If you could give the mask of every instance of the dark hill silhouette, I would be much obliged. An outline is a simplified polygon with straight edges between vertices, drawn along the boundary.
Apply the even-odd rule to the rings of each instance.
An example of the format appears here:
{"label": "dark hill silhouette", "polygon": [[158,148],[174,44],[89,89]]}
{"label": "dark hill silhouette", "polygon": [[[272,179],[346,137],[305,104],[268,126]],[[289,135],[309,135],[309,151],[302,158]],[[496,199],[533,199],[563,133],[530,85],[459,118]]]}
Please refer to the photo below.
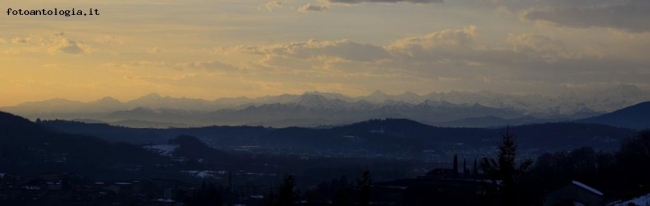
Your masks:
{"label": "dark hill silhouette", "polygon": [[13,114],[0,111],[0,128],[4,129],[7,128],[11,128],[15,129],[20,128],[30,128],[35,129],[40,128],[27,119]]}
{"label": "dark hill silhouette", "polygon": [[509,119],[499,117],[495,116],[486,116],[482,117],[467,118],[453,121],[443,122],[435,122],[430,124],[445,127],[459,127],[472,128],[495,127],[502,127],[508,125],[513,126],[529,124],[537,123],[554,122],[560,122],[558,121],[551,121],[554,119],[541,119],[530,116],[525,116],[517,118]]}
{"label": "dark hill silhouette", "polygon": [[336,128],[342,130],[379,130],[374,132],[381,133],[381,130],[398,130],[419,131],[435,129],[435,127],[428,125],[415,121],[408,119],[399,119],[390,118],[386,119],[373,119],[368,121],[360,122]]}
{"label": "dark hill silhouette", "polygon": [[[59,120],[47,120],[40,123],[46,127],[63,131],[70,133],[83,134],[100,137],[110,142],[125,142],[135,144],[153,143],[154,144],[165,144],[171,139],[181,135],[187,135],[199,137],[209,137],[214,141],[222,146],[232,146],[232,144],[238,144],[237,142],[245,141],[266,135],[272,129],[256,126],[215,126],[191,128],[169,128],[165,129],[155,128],[131,128],[120,126],[114,126],[104,123],[86,123],[77,121]],[[236,135],[237,139],[233,139],[226,142],[220,141],[221,139],[235,137]]]}
{"label": "dark hill silhouette", "polygon": [[[145,134],[161,143],[165,143],[170,139],[183,134],[194,136],[205,141],[211,147],[251,146],[278,147],[311,150],[324,150],[349,151],[364,150],[382,154],[387,153],[402,153],[406,152],[417,153],[431,149],[441,150],[458,147],[474,149],[487,148],[498,144],[503,128],[453,128],[437,127],[406,119],[374,119],[353,124],[328,128],[303,128],[297,127],[279,128],[272,128],[241,126],[219,126],[195,128],[153,129],[139,129],[90,124],[96,129],[84,129],[87,125],[83,123],[71,123],[64,121],[43,121],[44,125],[69,132],[86,134],[88,132],[111,141],[131,139],[134,143]],[[632,136],[635,132],[634,130],[595,124],[577,123],[552,123],[518,126],[510,127],[520,142],[521,149],[537,149],[536,151],[552,151],[570,149],[585,146],[609,150],[618,148],[620,140]]]}
{"label": "dark hill silhouette", "polygon": [[591,123],[608,125],[618,127],[628,128],[640,130],[650,128],[650,102],[644,102],[609,113],[594,117],[581,120],[577,121],[580,122]]}
{"label": "dark hill silhouette", "polygon": [[[339,134],[352,134],[362,136],[390,136],[405,139],[425,141],[430,144],[447,144],[462,143],[472,145],[484,145],[488,142],[492,142],[496,143],[503,128],[494,128],[490,129],[480,128],[448,128],[431,126],[414,121],[405,119],[387,119],[385,120],[373,120],[331,129]],[[634,131],[632,130],[602,125],[579,123],[545,123],[541,124],[526,125],[511,127],[511,131],[520,139],[520,143],[522,147],[544,147],[551,148],[560,147],[563,145],[586,145],[600,141],[604,144],[609,141],[617,141],[621,138],[626,138],[634,135]],[[618,144],[611,144],[612,148],[618,147]]]}
{"label": "dark hill silhouette", "polygon": [[174,156],[184,157],[192,159],[197,159],[220,160],[227,160],[229,156],[223,152],[212,148],[197,138],[193,136],[186,135],[182,135],[175,138],[169,140],[169,143],[179,145],[179,147],[174,150]]}
{"label": "dark hill silhouette", "polygon": [[142,144],[147,142],[158,143],[166,143],[168,139],[181,134],[171,135],[164,139],[157,133],[157,129],[146,128],[140,129],[135,129],[119,126],[113,126],[106,123],[86,123],[78,121],[58,120],[47,120],[41,122],[41,125],[45,127],[70,133],[78,134],[82,134],[99,137],[109,142],[122,142],[136,144]]}
{"label": "dark hill silhouette", "polygon": [[270,132],[266,137],[262,138],[263,142],[267,144],[282,147],[301,147],[305,146],[316,147],[328,141],[328,137],[332,136],[330,131],[309,128],[291,127],[287,127],[289,128],[276,129]]}
{"label": "dark hill silhouette", "polygon": [[13,172],[25,174],[47,171],[58,171],[82,173],[97,177],[107,178],[119,175],[114,169],[122,171],[130,166],[156,164],[167,160],[165,158],[133,145],[122,143],[109,143],[102,139],[81,134],[68,134],[44,127],[21,117],[0,111],[0,168],[5,172]]}

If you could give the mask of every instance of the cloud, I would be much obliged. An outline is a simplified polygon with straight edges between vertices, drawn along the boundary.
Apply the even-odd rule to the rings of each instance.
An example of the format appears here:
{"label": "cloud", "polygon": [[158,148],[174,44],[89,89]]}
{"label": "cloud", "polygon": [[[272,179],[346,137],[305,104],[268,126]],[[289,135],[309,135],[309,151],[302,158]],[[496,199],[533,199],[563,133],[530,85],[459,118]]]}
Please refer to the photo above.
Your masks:
{"label": "cloud", "polygon": [[397,59],[408,63],[412,61],[421,61],[428,62],[456,60],[469,58],[464,56],[469,55],[470,52],[476,52],[478,34],[476,26],[469,26],[462,29],[449,29],[430,33],[422,36],[410,37],[396,40],[392,43],[384,47],[388,51]]}
{"label": "cloud", "polygon": [[256,46],[242,45],[238,45],[240,46],[236,46],[228,48],[216,48],[214,49],[214,53],[219,54],[238,54],[240,53],[254,55],[264,55],[268,54],[260,47]]}
{"label": "cloud", "polygon": [[187,68],[197,69],[210,70],[220,71],[231,72],[239,72],[243,70],[240,67],[220,61],[214,60],[210,60],[212,61],[199,61],[177,65],[176,67]]}
{"label": "cloud", "polygon": [[596,27],[613,28],[623,30],[630,32],[646,32],[650,31],[650,1],[644,0],[635,0],[620,4],[608,4],[585,7],[575,7],[547,9],[537,9],[526,12],[523,16],[527,19],[545,21],[562,26],[582,28]]}
{"label": "cloud", "polygon": [[299,8],[298,9],[299,12],[307,13],[308,12],[320,12],[324,11],[329,10],[329,7],[325,5],[316,5],[309,3],[306,4]]}
{"label": "cloud", "polygon": [[566,47],[565,43],[557,39],[547,36],[540,34],[522,34],[518,35],[510,35],[507,40],[512,46],[512,50],[515,52],[524,53],[535,56],[540,57],[548,62],[557,60],[563,58],[565,59],[580,58],[580,55],[575,52],[570,52]]}
{"label": "cloud", "polygon": [[[631,51],[615,53],[616,49],[605,53],[589,52],[574,42],[566,42],[552,34],[526,33],[511,34],[503,37],[500,41],[486,42],[476,26],[468,26],[460,29],[445,29],[421,35],[397,39],[385,45],[366,44],[348,40],[316,41],[316,40],[255,46],[240,46],[217,49],[218,55],[239,55],[244,54],[261,57],[257,62],[265,68],[258,73],[270,75],[310,75],[335,79],[344,77],[357,80],[392,78],[415,82],[460,80],[453,83],[471,88],[470,85],[547,85],[573,83],[578,84],[594,82],[602,83],[628,82],[637,84],[644,78],[650,78],[647,68],[650,62],[639,57],[627,55]],[[639,39],[642,34],[635,34]],[[626,48],[622,45],[615,48]]]}
{"label": "cloud", "polygon": [[16,37],[12,39],[12,43],[17,44],[26,44],[31,42],[32,38],[30,37]]}
{"label": "cloud", "polygon": [[[37,35],[33,35],[21,37],[19,36],[12,39],[13,44],[17,45],[16,51],[45,52],[52,54],[56,54],[61,53],[66,54],[77,55],[93,53],[97,51],[91,43],[84,41],[71,38],[63,32],[55,32],[57,33],[41,36]],[[96,41],[94,45],[97,45]]]}
{"label": "cloud", "polygon": [[298,8],[297,11],[304,13],[313,12],[322,12],[326,11],[330,9],[329,4],[333,3],[340,4],[349,4],[347,5],[366,3],[405,3],[420,4],[443,3],[445,0],[320,0],[323,4],[315,5],[317,4],[308,3]]}
{"label": "cloud", "polygon": [[442,3],[445,1],[441,0],[328,0],[329,2],[336,3],[349,4],[370,3],[408,3],[421,4],[438,3]]}
{"label": "cloud", "polygon": [[53,53],[63,52],[64,53],[76,55],[82,54],[86,51],[81,47],[85,46],[81,43],[65,38],[61,38],[58,42],[54,43],[50,48],[50,52]]}
{"label": "cloud", "polygon": [[157,47],[153,47],[153,48],[147,50],[148,53],[155,54],[160,53],[163,51]]}
{"label": "cloud", "polygon": [[342,40],[334,41],[323,41],[311,40],[304,42],[295,42],[282,44],[278,44],[259,47],[251,46],[239,46],[226,49],[218,49],[218,51],[228,53],[243,53],[257,55],[273,55],[301,59],[317,59],[325,57],[339,58],[354,61],[375,61],[387,58],[391,55],[381,47],[369,44],[360,43],[345,39]]}
{"label": "cloud", "polygon": [[276,9],[277,8],[282,7],[283,2],[280,0],[269,0],[264,6],[265,9],[269,11],[272,11]]}
{"label": "cloud", "polygon": [[414,37],[397,40],[387,47],[390,50],[413,50],[417,49],[422,50],[430,50],[435,48],[444,47],[470,47],[474,44],[475,40],[478,36],[476,26],[469,26],[459,30],[454,30],[452,29],[435,32],[422,36],[418,37]]}
{"label": "cloud", "polygon": [[556,51],[563,50],[565,45],[562,41],[540,34],[522,34],[518,35],[510,35],[508,38],[508,42],[512,44],[514,51],[523,51],[527,50],[544,51]]}
{"label": "cloud", "polygon": [[[149,74],[141,74],[131,75],[124,77],[128,80],[132,80],[138,82],[144,82],[152,84],[159,88],[163,87],[166,91],[170,91],[184,96],[191,92],[198,90],[203,94],[208,93],[222,92],[224,91],[235,92],[235,94],[240,94],[244,92],[257,91],[264,89],[259,86],[256,82],[250,80],[238,78],[232,78],[229,76],[221,74],[193,73],[186,73],[182,74],[171,75]],[[217,90],[213,88],[221,88]]]}
{"label": "cloud", "polygon": [[101,37],[96,39],[95,42],[102,44],[113,45],[121,45],[125,43],[119,38],[115,36],[111,35],[104,35],[106,36],[101,36]]}
{"label": "cloud", "polygon": [[0,39],[0,44],[2,44],[6,43],[6,40],[5,40],[1,38]]}
{"label": "cloud", "polygon": [[546,22],[559,26],[578,28],[589,28],[594,27],[618,29],[629,32],[650,32],[650,1],[646,0],[620,0],[616,1],[608,0],[529,0],[507,1],[501,1],[492,1],[495,3],[500,4],[511,10],[518,11],[523,19]]}
{"label": "cloud", "polygon": [[[390,44],[383,46],[360,43],[351,40],[321,41],[311,40],[304,42],[297,42],[259,46],[240,46],[217,49],[218,54],[244,54],[266,56],[259,61],[263,65],[270,67],[291,69],[306,68],[315,68],[364,72],[363,67],[383,68],[387,71],[401,72],[408,70],[415,72],[427,72],[433,68],[474,67],[483,67],[488,65],[511,68],[539,67],[558,61],[576,59],[582,57],[578,54],[568,50],[563,42],[551,37],[539,34],[528,34],[510,35],[506,40],[507,44],[492,48],[479,41],[480,37],[476,26],[468,26],[461,29],[449,29],[433,32],[420,36],[409,37],[395,40]],[[346,68],[333,68],[334,64]]]}
{"label": "cloud", "polygon": [[[432,79],[449,78],[472,79],[470,78],[491,79],[521,81],[560,82],[585,81],[584,77],[589,76],[593,79],[606,77],[615,64],[624,67],[635,64],[625,63],[625,60],[611,58],[605,59],[571,50],[561,40],[541,34],[519,34],[507,36],[504,43],[488,46],[481,39],[476,27],[470,26],[462,29],[449,29],[430,33],[425,35],[399,39],[384,47],[394,56],[391,60],[376,67],[383,68],[398,68],[402,71],[411,73],[416,76]],[[625,70],[632,71],[632,67]]]}
{"label": "cloud", "polygon": [[246,70],[242,67],[228,63],[216,60],[208,60],[206,61],[180,62],[150,61],[135,61],[120,63],[112,63],[103,65],[104,67],[116,72],[121,73],[131,73],[133,69],[163,69],[186,70],[196,70],[213,71],[230,72],[234,72],[238,73]]}
{"label": "cloud", "polygon": [[61,64],[53,63],[50,63],[42,65],[44,68],[52,69],[69,68],[73,66],[69,64]]}

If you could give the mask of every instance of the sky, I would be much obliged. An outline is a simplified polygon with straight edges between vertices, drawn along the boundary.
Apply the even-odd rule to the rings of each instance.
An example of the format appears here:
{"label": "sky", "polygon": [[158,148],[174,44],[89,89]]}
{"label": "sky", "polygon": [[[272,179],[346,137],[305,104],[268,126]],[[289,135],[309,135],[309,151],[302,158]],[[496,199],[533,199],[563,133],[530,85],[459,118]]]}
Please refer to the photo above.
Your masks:
{"label": "sky", "polygon": [[[308,91],[335,92],[355,96],[368,94],[376,90],[394,94],[410,91],[421,94],[456,90],[516,93],[551,94],[573,88],[598,88],[626,84],[650,90],[650,1],[646,0],[319,0],[110,0],[0,0],[3,6],[0,21],[0,106],[14,105],[22,102],[59,98],[87,101],[109,96],[122,100],[129,100],[151,93],[169,96],[210,99],[245,96],[252,97],[289,93],[296,94]],[[9,9],[98,9],[99,16],[11,16],[5,12]]]}

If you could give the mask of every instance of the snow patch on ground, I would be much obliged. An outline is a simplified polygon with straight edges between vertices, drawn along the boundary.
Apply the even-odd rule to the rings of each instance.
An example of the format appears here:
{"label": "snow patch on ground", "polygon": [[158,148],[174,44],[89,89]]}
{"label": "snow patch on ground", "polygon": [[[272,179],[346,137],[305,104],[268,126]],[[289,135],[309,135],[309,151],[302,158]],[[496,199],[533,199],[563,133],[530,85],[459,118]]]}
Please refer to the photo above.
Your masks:
{"label": "snow patch on ground", "polygon": [[219,177],[216,177],[214,174],[218,173],[214,171],[204,170],[201,171],[197,170],[189,170],[187,171],[183,171],[181,172],[186,173],[192,176],[194,176],[200,178],[214,178],[219,179]]}
{"label": "snow patch on ground", "polygon": [[157,153],[162,156],[172,156],[173,153],[175,149],[179,147],[179,145],[168,144],[165,144],[161,145],[151,145],[143,146],[143,148]]}

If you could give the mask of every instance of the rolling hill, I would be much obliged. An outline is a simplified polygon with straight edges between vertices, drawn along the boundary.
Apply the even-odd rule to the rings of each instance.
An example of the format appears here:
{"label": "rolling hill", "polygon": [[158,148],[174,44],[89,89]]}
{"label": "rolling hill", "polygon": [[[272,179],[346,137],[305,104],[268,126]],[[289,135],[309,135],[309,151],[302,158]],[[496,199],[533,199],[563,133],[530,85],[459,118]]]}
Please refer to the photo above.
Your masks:
{"label": "rolling hill", "polygon": [[[242,126],[216,126],[193,128],[143,129],[109,126],[105,124],[88,124],[79,122],[57,121],[44,121],[42,125],[72,133],[92,134],[110,141],[126,141],[136,144],[151,142],[163,143],[170,139],[180,135],[189,135],[194,136],[214,147],[225,147],[256,146],[270,148],[288,148],[318,151],[355,151],[359,150],[370,151],[380,154],[389,153],[420,153],[425,150],[437,149],[442,150],[459,149],[477,151],[489,151],[499,143],[503,128],[453,128],[437,127],[406,119],[375,119],[347,125],[327,128],[305,128],[297,127],[277,128]],[[533,150],[537,152],[564,150],[588,146],[608,150],[616,150],[619,146],[618,142],[635,134],[634,130],[595,124],[563,122],[515,126],[510,129],[517,135],[519,143],[522,149]]]}
{"label": "rolling hill", "polygon": [[48,128],[12,114],[0,112],[0,168],[5,172],[14,172],[24,174],[49,171],[71,172],[88,174],[92,176],[105,178],[118,176],[128,168],[133,167],[145,168],[146,166],[167,161],[165,158],[145,150],[137,146],[124,143],[110,143],[99,138],[81,134],[72,134],[64,133],[52,128]]}
{"label": "rolling hill", "polygon": [[613,112],[590,118],[579,120],[579,122],[591,123],[607,125],[618,127],[635,129],[639,130],[646,129],[650,129],[650,102],[644,102],[635,105],[618,110]]}

